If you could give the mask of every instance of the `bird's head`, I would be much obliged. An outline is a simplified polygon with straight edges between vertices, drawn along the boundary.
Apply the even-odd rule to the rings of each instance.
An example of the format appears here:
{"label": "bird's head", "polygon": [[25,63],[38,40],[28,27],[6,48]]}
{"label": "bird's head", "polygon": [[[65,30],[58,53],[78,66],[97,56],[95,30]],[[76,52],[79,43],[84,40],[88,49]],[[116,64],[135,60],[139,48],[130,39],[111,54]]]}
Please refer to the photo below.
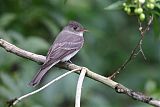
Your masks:
{"label": "bird's head", "polygon": [[66,27],[64,28],[72,32],[82,33],[86,31],[87,31],[81,24],[75,21],[70,21]]}

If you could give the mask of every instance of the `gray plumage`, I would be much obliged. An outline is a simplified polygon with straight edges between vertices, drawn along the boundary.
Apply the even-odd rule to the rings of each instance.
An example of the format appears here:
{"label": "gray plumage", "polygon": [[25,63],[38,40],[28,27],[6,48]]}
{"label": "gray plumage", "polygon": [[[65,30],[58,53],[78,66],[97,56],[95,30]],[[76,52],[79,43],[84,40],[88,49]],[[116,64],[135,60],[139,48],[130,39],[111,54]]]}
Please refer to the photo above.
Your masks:
{"label": "gray plumage", "polygon": [[28,84],[31,86],[35,86],[39,84],[42,78],[46,73],[49,69],[59,62],[62,61],[62,62],[67,61],[75,55],[82,47],[84,42],[83,33],[85,30],[78,22],[72,21],[59,33],[59,34],[50,48],[47,55],[46,60],[42,66],[41,67],[38,73],[34,76],[32,81]]}

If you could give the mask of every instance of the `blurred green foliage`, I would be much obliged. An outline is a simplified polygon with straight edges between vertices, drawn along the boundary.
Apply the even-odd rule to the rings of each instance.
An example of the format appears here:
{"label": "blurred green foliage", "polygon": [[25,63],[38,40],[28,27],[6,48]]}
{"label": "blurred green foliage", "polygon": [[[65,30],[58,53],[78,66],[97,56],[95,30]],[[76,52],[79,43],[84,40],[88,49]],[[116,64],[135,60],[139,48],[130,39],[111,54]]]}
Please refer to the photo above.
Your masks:
{"label": "blurred green foliage", "polygon": [[[138,22],[135,16],[129,17],[125,14],[123,10],[117,10],[113,11],[105,10],[103,9],[109,5],[111,9],[118,6],[114,5],[110,6],[111,4],[116,2],[116,0],[63,0],[0,0],[0,37],[10,42],[23,49],[39,54],[47,55],[46,54],[49,47],[60,30],[66,25],[69,20],[75,20],[79,22],[91,32],[85,33],[85,43],[83,49],[71,60],[76,64],[87,67],[92,70],[102,75],[109,75],[123,63],[130,54],[131,51],[139,40]],[[115,80],[134,90],[140,91],[156,98],[160,98],[160,57],[160,44],[159,40],[160,34],[160,20],[158,17],[154,19],[154,24],[147,33],[142,46],[148,61],[145,61],[141,54],[129,64],[124,71],[123,71],[117,76]],[[32,88],[27,85],[40,66],[36,63],[31,61],[6,52],[4,49],[0,48],[0,107],[4,107],[7,100],[27,93],[37,88]],[[19,103],[16,107],[52,107],[50,106],[59,107],[73,107],[78,76],[77,74],[71,74],[55,84],[49,87],[44,91],[26,99]],[[104,85],[87,78],[86,79],[83,85],[82,96],[82,106],[85,107],[142,107],[150,106],[136,101],[123,95],[118,94],[108,87],[104,86]],[[63,73],[64,73],[64,70],[53,68],[44,79],[41,85]]]}

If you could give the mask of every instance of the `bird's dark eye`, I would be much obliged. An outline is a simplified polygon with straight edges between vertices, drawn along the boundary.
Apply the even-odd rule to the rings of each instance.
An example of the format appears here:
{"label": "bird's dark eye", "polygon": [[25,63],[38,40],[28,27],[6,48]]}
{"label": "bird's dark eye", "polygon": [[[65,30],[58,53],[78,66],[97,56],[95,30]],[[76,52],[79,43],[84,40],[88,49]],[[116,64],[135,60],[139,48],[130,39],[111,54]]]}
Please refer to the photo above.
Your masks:
{"label": "bird's dark eye", "polygon": [[74,30],[78,30],[76,29],[79,27],[75,26],[73,28]]}

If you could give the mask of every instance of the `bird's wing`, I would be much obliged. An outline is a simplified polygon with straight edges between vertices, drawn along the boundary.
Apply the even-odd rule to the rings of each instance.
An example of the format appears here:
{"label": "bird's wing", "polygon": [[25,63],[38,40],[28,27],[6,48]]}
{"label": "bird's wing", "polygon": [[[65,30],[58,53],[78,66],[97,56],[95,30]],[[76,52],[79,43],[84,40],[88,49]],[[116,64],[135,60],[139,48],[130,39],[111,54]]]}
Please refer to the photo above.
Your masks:
{"label": "bird's wing", "polygon": [[63,59],[66,56],[74,52],[75,51],[80,49],[83,45],[84,40],[83,37],[71,34],[67,32],[61,32],[57,37],[53,44],[49,50],[47,55],[46,62],[52,59],[53,60]]}

